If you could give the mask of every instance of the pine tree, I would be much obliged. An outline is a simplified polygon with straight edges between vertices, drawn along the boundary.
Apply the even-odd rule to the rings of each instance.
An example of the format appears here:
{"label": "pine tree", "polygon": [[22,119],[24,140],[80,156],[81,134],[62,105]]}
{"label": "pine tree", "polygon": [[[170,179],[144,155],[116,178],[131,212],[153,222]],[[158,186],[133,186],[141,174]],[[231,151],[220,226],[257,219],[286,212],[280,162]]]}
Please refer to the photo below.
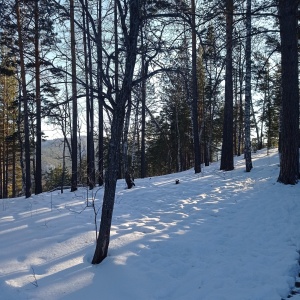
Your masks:
{"label": "pine tree", "polygon": [[298,44],[297,27],[298,0],[279,0],[279,4],[278,8],[280,17],[279,18],[281,42],[281,48],[282,88],[282,125],[281,144],[280,171],[278,181],[285,184],[296,184],[298,181],[300,176],[299,171],[299,94],[298,79]]}
{"label": "pine tree", "polygon": [[225,171],[229,171],[234,169],[233,156],[233,81],[232,70],[233,72],[232,63],[232,52],[233,44],[232,40],[233,30],[233,0],[226,0],[226,63],[225,86],[225,102],[224,113],[223,134],[222,151],[220,169]]}

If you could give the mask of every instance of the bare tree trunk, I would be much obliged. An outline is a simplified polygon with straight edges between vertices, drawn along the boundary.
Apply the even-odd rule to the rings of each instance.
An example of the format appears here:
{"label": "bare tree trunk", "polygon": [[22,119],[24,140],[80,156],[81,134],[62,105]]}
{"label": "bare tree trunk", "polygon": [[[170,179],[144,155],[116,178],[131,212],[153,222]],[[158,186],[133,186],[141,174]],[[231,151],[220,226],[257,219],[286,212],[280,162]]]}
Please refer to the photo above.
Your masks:
{"label": "bare tree trunk", "polygon": [[129,166],[128,161],[128,135],[130,122],[131,108],[131,96],[130,99],[128,101],[127,109],[125,119],[125,123],[123,137],[123,169],[125,176],[125,180],[126,178],[126,174],[130,174]]}
{"label": "bare tree trunk", "polygon": [[143,50],[142,57],[142,64],[141,75],[143,79],[142,81],[141,92],[141,144],[141,178],[145,178],[146,176],[146,147],[145,143],[146,135],[145,131],[146,129],[146,81],[144,77],[146,76],[147,72],[147,66],[145,60],[145,54],[144,45],[143,41],[144,41],[143,37],[144,31],[143,33],[143,28],[141,28],[141,45]]}
{"label": "bare tree trunk", "polygon": [[[3,193],[4,187],[4,173],[3,166],[2,162],[4,162],[4,151],[2,145],[3,141],[1,138],[0,151],[0,199],[3,199],[4,197],[4,191]],[[3,113],[1,117],[3,118]],[[3,138],[4,140],[4,135]]]}
{"label": "bare tree trunk", "polygon": [[74,0],[70,0],[70,23],[71,43],[71,47],[72,69],[72,170],[71,187],[71,191],[77,190],[78,170],[78,165],[77,158],[78,154],[77,147],[77,132],[78,132],[77,128],[78,116],[77,118],[78,113],[77,104],[77,94],[76,71],[76,52],[75,31],[74,8]]}
{"label": "bare tree trunk", "polygon": [[87,150],[89,158],[88,163],[88,184],[90,189],[93,189],[95,185],[95,160],[94,137],[93,133],[94,129],[94,100],[93,89],[92,58],[91,41],[89,23],[90,25],[88,13],[88,2],[89,1],[85,0],[86,12],[87,35],[88,60],[89,87],[89,95],[88,99],[89,103],[89,111],[88,109],[89,119],[88,117],[89,122],[87,134],[89,138],[89,142],[87,145]]}
{"label": "bare tree trunk", "polygon": [[243,132],[244,111],[243,110],[243,96],[242,98],[243,92],[243,78],[244,76],[242,58],[242,47],[240,47],[240,53],[239,72],[239,102],[237,108],[237,114],[239,115],[238,122],[238,136],[237,155],[239,156],[241,155],[241,151],[243,144],[242,140]]}
{"label": "bare tree trunk", "polygon": [[35,19],[35,71],[36,93],[36,150],[36,158],[35,181],[35,194],[39,194],[42,193],[42,174],[41,145],[42,141],[41,120],[41,103],[40,80],[40,61],[39,54],[40,56],[39,49],[39,0],[35,0],[35,9],[34,13]]}
{"label": "bare tree trunk", "polygon": [[[14,136],[13,140],[12,153],[12,196],[13,198],[16,197],[16,150],[16,140]],[[13,132],[15,132],[16,128],[16,124],[14,119],[13,121]]]}
{"label": "bare tree trunk", "polygon": [[176,128],[177,146],[177,172],[181,172],[182,170],[181,153],[181,140],[179,126],[178,109],[178,103],[176,103],[175,106],[176,124]]}
{"label": "bare tree trunk", "polygon": [[25,157],[25,197],[28,198],[31,196],[31,178],[30,157],[30,143],[29,132],[28,109],[28,101],[27,97],[26,78],[25,67],[24,54],[24,50],[22,34],[21,21],[21,14],[20,9],[19,2],[20,1],[16,0],[17,27],[18,29],[18,40],[20,60],[21,73],[22,91],[23,106],[24,126],[24,137],[25,143],[24,147]]}
{"label": "bare tree trunk", "polygon": [[198,122],[198,95],[197,72],[197,59],[196,40],[195,7],[195,0],[191,0],[191,6],[192,22],[191,27],[192,25],[192,119],[193,129],[194,151],[194,167],[195,173],[201,173],[201,159],[200,142]]}
{"label": "bare tree trunk", "polygon": [[280,172],[278,181],[285,184],[296,184],[298,181],[300,176],[299,171],[299,98],[298,75],[298,56],[297,25],[298,0],[279,0],[279,18],[281,42],[281,47],[282,85],[282,135],[280,167]]}
{"label": "bare tree trunk", "polygon": [[136,152],[138,147],[139,141],[138,139],[139,135],[138,125],[139,107],[139,99],[137,99],[136,108],[135,117],[133,133],[132,146],[131,154],[132,160],[131,167],[133,170],[134,172],[135,160]]}
{"label": "bare tree trunk", "polygon": [[224,113],[223,134],[223,138],[221,160],[220,169],[225,171],[229,171],[234,169],[233,153],[233,92],[232,69],[232,48],[233,20],[233,0],[226,0],[226,51],[227,49],[226,58],[226,63],[225,86],[225,102]]}
{"label": "bare tree trunk", "polygon": [[102,63],[103,59],[102,54],[102,19],[101,21],[102,15],[102,2],[103,1],[99,0],[98,5],[98,24],[97,47],[97,55],[98,59],[97,66],[97,78],[98,100],[98,182],[99,186],[102,186],[104,182],[103,177],[103,161],[104,157],[103,140],[104,140],[103,133],[103,104],[104,100],[102,94],[103,90],[102,75]]}
{"label": "bare tree trunk", "polygon": [[245,52],[246,60],[246,65],[245,88],[245,119],[244,123],[245,137],[245,143],[244,154],[245,158],[246,172],[250,172],[252,168],[251,147],[251,138],[250,115],[250,108],[252,100],[251,93],[251,0],[247,0],[246,19],[246,35],[247,33],[246,42],[246,54]]}

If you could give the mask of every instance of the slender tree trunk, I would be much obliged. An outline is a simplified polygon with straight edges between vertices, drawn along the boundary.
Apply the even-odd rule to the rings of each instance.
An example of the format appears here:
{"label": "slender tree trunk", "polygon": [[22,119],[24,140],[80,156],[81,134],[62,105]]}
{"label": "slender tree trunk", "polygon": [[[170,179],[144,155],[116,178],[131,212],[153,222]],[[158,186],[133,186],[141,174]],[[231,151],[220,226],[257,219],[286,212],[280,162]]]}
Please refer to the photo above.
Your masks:
{"label": "slender tree trunk", "polygon": [[40,61],[39,54],[40,56],[39,49],[39,0],[35,0],[35,10],[34,14],[35,18],[35,71],[36,93],[36,158],[35,181],[35,194],[39,194],[42,193],[42,166],[41,151],[42,145],[41,147],[42,142],[41,119],[41,104],[40,81]]}
{"label": "slender tree trunk", "polygon": [[226,63],[225,86],[225,103],[224,112],[223,135],[222,149],[220,169],[225,171],[229,171],[234,169],[233,153],[233,94],[232,65],[232,45],[233,23],[233,0],[226,0],[226,51],[227,49],[226,58]]}
{"label": "slender tree trunk", "polygon": [[[3,194],[4,198],[8,198],[8,188],[9,170],[9,147],[7,141],[4,146],[5,151],[4,168],[4,185]],[[9,122],[8,121],[8,115],[6,111],[5,124],[5,137],[9,136],[8,135]],[[7,106],[6,104],[5,106]],[[6,109],[7,111],[7,108]]]}
{"label": "slender tree trunk", "polygon": [[282,135],[280,167],[280,172],[278,181],[285,184],[296,184],[299,179],[299,106],[298,70],[298,53],[297,26],[298,0],[279,0],[279,18],[281,42],[281,47],[282,85]]}
{"label": "slender tree trunk", "polygon": [[136,104],[135,117],[133,133],[132,147],[131,154],[132,159],[131,163],[131,167],[133,170],[134,171],[135,166],[136,154],[139,143],[139,134],[138,125],[139,117],[138,119],[139,113],[139,100],[138,98]]}
{"label": "slender tree trunk", "polygon": [[89,108],[88,113],[89,115],[88,120],[89,122],[87,134],[89,138],[89,142],[87,146],[87,150],[89,158],[88,163],[88,184],[90,189],[93,189],[95,185],[95,160],[94,137],[93,133],[94,129],[94,108],[93,85],[93,77],[92,56],[91,41],[89,23],[90,25],[88,13],[89,9],[88,4],[88,0],[85,0],[86,14],[87,35],[88,65],[89,85],[88,89],[89,93],[88,102],[89,100]]}
{"label": "slender tree trunk", "polygon": [[142,57],[142,64],[141,75],[143,79],[141,85],[141,178],[145,178],[146,176],[146,147],[145,143],[146,135],[146,81],[144,77],[146,76],[147,70],[145,60],[145,56],[144,45],[143,41],[144,41],[143,37],[144,31],[143,33],[143,28],[141,28],[141,45],[143,50]]}
{"label": "slender tree trunk", "polygon": [[[233,133],[233,143],[234,155],[237,155],[238,151],[237,147],[237,143],[238,121],[238,81],[238,73],[237,69],[234,69],[233,72],[233,97],[234,105],[233,128],[234,126]],[[240,62],[239,60],[238,67],[240,70]]]}
{"label": "slender tree trunk", "polygon": [[132,87],[132,80],[136,61],[138,36],[141,23],[139,15],[139,0],[131,0],[129,3],[129,12],[130,16],[129,27],[129,35],[126,39],[125,43],[126,47],[126,57],[124,73],[124,79],[115,104],[111,129],[111,137],[108,152],[108,161],[107,172],[105,178],[105,187],[102,210],[101,220],[98,238],[92,264],[98,264],[107,256],[110,237],[110,231],[114,206],[118,167],[119,163],[120,144],[122,136],[125,114],[125,110],[126,104],[129,99]]}
{"label": "slender tree trunk", "polygon": [[195,7],[195,0],[191,0],[191,6],[192,22],[191,27],[192,25],[192,119],[193,129],[194,151],[194,163],[195,163],[194,167],[195,173],[201,173],[201,161],[200,140],[199,136],[198,115],[198,95],[197,72],[197,57],[196,42],[196,38]]}
{"label": "slender tree trunk", "polygon": [[130,122],[131,108],[131,96],[130,99],[128,101],[127,109],[125,119],[124,131],[123,136],[123,171],[124,175],[128,174],[129,175],[131,173],[129,169],[128,156],[128,135]]}
{"label": "slender tree trunk", "polygon": [[22,190],[25,190],[26,180],[25,168],[24,161],[24,141],[23,143],[24,137],[23,139],[22,132],[23,130],[21,125],[22,119],[22,100],[21,102],[22,95],[22,91],[21,93],[22,88],[22,84],[20,82],[19,85],[19,90],[18,92],[20,101],[18,103],[18,113],[17,126],[17,130],[18,136],[17,134],[19,144],[20,146],[20,151],[19,155],[20,163],[22,178]]}
{"label": "slender tree trunk", "polygon": [[[12,196],[13,198],[16,197],[16,150],[16,140],[14,136],[12,144],[13,149],[12,147]],[[15,132],[16,127],[15,120],[13,120],[13,132]]]}
{"label": "slender tree trunk", "polygon": [[257,143],[256,149],[258,149],[258,148],[260,141],[260,136],[259,132],[258,123],[256,119],[253,105],[253,101],[251,99],[250,107],[251,105],[251,111],[254,123],[256,135]]}
{"label": "slender tree trunk", "polygon": [[102,73],[102,65],[103,61],[102,50],[102,19],[101,21],[102,15],[102,2],[103,1],[99,0],[98,5],[98,24],[97,47],[97,55],[98,59],[97,66],[97,78],[98,100],[98,182],[99,186],[102,186],[104,182],[103,177],[103,161],[104,157],[103,140],[104,140],[103,133],[103,103],[104,101],[102,93],[103,92]]}
{"label": "slender tree trunk", "polygon": [[65,155],[66,151],[66,140],[68,139],[64,138],[63,145],[63,150],[62,157],[63,155],[62,160],[63,160],[62,165],[61,183],[61,192],[62,194],[64,190],[63,186],[64,188],[66,173],[66,153]]}
{"label": "slender tree trunk", "polygon": [[78,162],[77,139],[77,135],[78,131],[77,128],[78,118],[77,99],[76,66],[76,52],[75,31],[74,8],[74,0],[70,0],[70,22],[71,44],[71,48],[72,70],[72,168],[71,187],[71,191],[77,190],[78,170]]}
{"label": "slender tree trunk", "polygon": [[24,133],[24,137],[25,143],[24,147],[25,157],[25,197],[28,198],[31,196],[31,178],[30,157],[30,141],[29,132],[28,109],[28,102],[27,95],[26,78],[25,67],[24,54],[24,50],[22,34],[21,21],[21,14],[20,9],[19,2],[20,1],[16,0],[17,27],[18,33],[18,40],[20,60],[21,74],[22,96],[23,103]]}
{"label": "slender tree trunk", "polygon": [[1,136],[0,153],[0,199],[3,199],[4,197],[3,193],[4,185],[4,181],[3,174],[4,174],[2,162],[4,162],[4,152],[2,146],[4,138],[4,137],[2,138]]}
{"label": "slender tree trunk", "polygon": [[244,114],[243,113],[243,78],[244,76],[242,58],[242,47],[240,47],[240,53],[239,72],[239,99],[237,107],[237,111],[238,119],[237,118],[238,124],[238,136],[237,151],[237,155],[240,156],[241,154],[242,142]]}
{"label": "slender tree trunk", "polygon": [[85,82],[86,104],[86,120],[87,144],[86,158],[87,162],[87,176],[86,183],[89,187],[89,183],[90,177],[89,179],[90,171],[90,153],[89,148],[90,142],[90,138],[89,134],[90,130],[90,104],[89,83],[89,79],[88,72],[89,74],[88,62],[87,41],[87,27],[86,22],[87,14],[85,10],[86,6],[82,1],[82,23],[83,39],[84,67]]}
{"label": "slender tree trunk", "polygon": [[251,147],[251,138],[250,115],[250,108],[252,100],[251,91],[251,0],[247,0],[246,19],[246,35],[247,33],[246,42],[246,51],[245,55],[246,59],[246,65],[245,88],[245,118],[244,122],[245,138],[245,143],[244,154],[245,158],[246,172],[250,172],[252,168]]}

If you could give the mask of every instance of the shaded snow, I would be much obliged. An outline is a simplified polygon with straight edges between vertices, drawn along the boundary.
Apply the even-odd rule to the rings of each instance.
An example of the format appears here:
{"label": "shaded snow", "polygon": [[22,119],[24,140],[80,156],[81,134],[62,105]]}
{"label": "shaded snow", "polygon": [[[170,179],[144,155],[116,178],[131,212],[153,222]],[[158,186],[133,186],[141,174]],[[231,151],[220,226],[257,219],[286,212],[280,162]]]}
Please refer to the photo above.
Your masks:
{"label": "shaded snow", "polygon": [[[218,163],[203,168],[203,173],[195,175],[192,170],[170,175],[136,180],[136,186],[130,190],[125,189],[125,180],[118,181],[109,255],[100,265],[94,266],[90,264],[95,247],[95,229],[93,208],[86,206],[86,199],[95,196],[97,209],[101,208],[103,189],[96,188],[91,192],[81,187],[76,193],[64,192],[45,193],[26,199],[3,199],[0,208],[0,299],[6,300],[53,300],[57,299],[156,300],[279,300],[287,297],[294,285],[298,270],[300,243],[300,185],[286,186],[276,182],[279,172],[278,153],[274,150],[267,156],[265,150],[254,154],[253,161],[254,169],[249,173],[244,172],[244,160],[240,158],[235,161],[235,170],[230,172],[220,172]],[[180,179],[180,184],[175,184],[176,179]]]}

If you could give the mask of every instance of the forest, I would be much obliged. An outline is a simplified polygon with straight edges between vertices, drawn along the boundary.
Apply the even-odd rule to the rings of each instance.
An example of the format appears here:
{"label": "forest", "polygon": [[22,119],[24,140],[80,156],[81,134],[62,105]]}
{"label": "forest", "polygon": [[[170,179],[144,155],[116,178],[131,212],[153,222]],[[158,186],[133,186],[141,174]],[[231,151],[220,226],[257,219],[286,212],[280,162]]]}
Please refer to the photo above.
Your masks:
{"label": "forest", "polygon": [[[9,0],[1,2],[0,23],[0,198],[37,195],[48,189],[46,182],[53,180],[59,186],[68,186],[75,192],[79,184],[92,188],[105,185],[99,239],[93,262],[98,263],[106,257],[117,179],[125,178],[130,189],[134,177],[142,178],[183,171],[192,168],[198,173],[211,162],[220,161],[220,170],[229,171],[234,169],[234,156],[244,156],[246,173],[253,169],[251,153],[264,148],[277,148],[280,153],[280,172],[277,180],[284,184],[296,184],[299,179],[299,148],[298,27],[298,0],[211,0],[115,0],[111,1],[99,0]],[[42,130],[45,124],[57,129],[62,137],[61,166],[46,173],[42,168],[42,142],[48,138]],[[83,136],[86,141],[86,151],[82,151],[81,142]],[[67,169],[67,160],[71,160],[71,169]]]}

